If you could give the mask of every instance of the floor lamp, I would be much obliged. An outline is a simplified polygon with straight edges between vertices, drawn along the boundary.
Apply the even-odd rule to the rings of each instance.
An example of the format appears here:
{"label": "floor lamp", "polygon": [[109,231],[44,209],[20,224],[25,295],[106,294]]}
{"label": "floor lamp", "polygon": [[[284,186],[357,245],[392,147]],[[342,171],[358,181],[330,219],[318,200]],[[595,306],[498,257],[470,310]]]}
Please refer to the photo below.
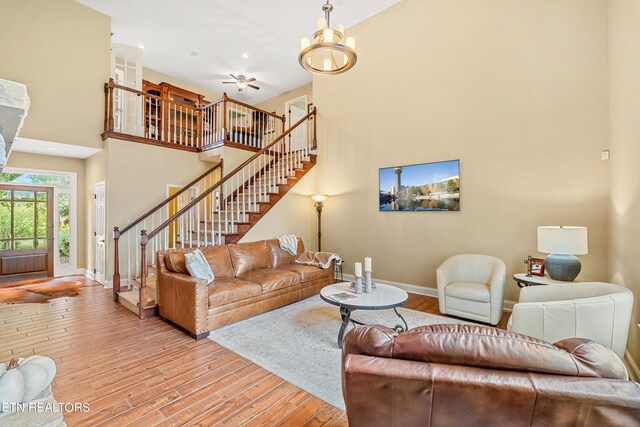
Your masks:
{"label": "floor lamp", "polygon": [[318,252],[321,252],[321,217],[323,206],[323,202],[329,197],[325,195],[313,195],[310,196],[315,203],[315,206],[318,218]]}

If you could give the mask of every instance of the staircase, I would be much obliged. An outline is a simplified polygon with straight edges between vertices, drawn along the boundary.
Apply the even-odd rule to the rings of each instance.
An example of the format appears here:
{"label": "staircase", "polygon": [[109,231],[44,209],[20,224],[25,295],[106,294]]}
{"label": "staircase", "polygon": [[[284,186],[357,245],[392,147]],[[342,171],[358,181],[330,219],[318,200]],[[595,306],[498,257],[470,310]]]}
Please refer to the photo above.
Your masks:
{"label": "staircase", "polygon": [[[157,307],[155,268],[157,251],[173,248],[191,248],[236,243],[308,173],[316,163],[315,109],[308,114],[228,174],[222,174],[222,164],[217,165],[184,187],[181,191],[162,202],[122,230],[116,227],[114,231],[114,299],[143,318],[155,315]],[[171,213],[168,206],[178,206],[177,211]],[[125,274],[121,277],[121,267]]]}

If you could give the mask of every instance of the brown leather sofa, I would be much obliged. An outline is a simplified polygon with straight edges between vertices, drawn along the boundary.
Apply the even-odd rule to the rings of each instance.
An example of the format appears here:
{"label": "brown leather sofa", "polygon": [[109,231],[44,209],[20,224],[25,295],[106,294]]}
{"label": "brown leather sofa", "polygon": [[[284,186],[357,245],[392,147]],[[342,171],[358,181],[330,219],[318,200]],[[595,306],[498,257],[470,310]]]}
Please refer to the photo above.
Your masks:
{"label": "brown leather sofa", "polygon": [[343,392],[350,427],[431,426],[640,426],[640,384],[628,380],[628,374],[621,360],[608,348],[586,339],[572,338],[552,344],[523,335],[486,326],[464,325],[432,325],[415,328],[401,334],[381,325],[356,327],[347,334],[343,350]]}
{"label": "brown leather sofa", "polygon": [[[326,269],[294,264],[295,257],[281,249],[277,240],[261,241],[200,248],[214,272],[215,280],[210,286],[204,281],[191,277],[186,268],[184,254],[195,249],[180,249],[157,252],[157,280],[160,316],[186,329],[196,340],[205,337],[210,330],[275,309],[319,293],[321,288],[334,282],[333,265]],[[304,243],[298,239],[298,257],[304,250]]]}

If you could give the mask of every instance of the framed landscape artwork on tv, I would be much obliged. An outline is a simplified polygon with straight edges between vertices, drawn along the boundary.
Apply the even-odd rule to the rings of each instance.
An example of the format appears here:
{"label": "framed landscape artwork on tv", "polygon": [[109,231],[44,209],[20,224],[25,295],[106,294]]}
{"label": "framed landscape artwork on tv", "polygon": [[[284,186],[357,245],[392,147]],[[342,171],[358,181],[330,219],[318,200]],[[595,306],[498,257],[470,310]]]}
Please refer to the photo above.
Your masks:
{"label": "framed landscape artwork on tv", "polygon": [[449,161],[383,168],[379,169],[379,211],[460,211],[460,160],[451,160]]}

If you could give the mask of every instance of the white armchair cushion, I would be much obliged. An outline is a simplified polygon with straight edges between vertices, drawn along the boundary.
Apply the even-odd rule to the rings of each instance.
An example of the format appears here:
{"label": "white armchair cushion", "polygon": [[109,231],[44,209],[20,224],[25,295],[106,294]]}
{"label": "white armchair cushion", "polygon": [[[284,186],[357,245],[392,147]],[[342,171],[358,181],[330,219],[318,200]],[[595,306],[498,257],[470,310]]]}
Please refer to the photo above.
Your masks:
{"label": "white armchair cushion", "polygon": [[470,300],[482,302],[490,302],[490,296],[489,287],[486,285],[481,283],[465,282],[454,282],[447,285],[445,289],[445,295]]}
{"label": "white armchair cushion", "polygon": [[491,256],[475,254],[463,254],[450,257],[437,269],[437,282],[440,312],[489,323],[495,325],[499,322],[502,315],[506,274],[505,264],[499,259]]}
{"label": "white armchair cushion", "polygon": [[633,303],[633,292],[623,287],[606,283],[586,282],[563,285],[545,285],[526,287],[521,290],[519,301],[514,307],[508,326],[509,330],[528,335],[553,343],[571,337],[587,338],[600,343],[612,349],[619,357],[623,358],[626,344]]}

